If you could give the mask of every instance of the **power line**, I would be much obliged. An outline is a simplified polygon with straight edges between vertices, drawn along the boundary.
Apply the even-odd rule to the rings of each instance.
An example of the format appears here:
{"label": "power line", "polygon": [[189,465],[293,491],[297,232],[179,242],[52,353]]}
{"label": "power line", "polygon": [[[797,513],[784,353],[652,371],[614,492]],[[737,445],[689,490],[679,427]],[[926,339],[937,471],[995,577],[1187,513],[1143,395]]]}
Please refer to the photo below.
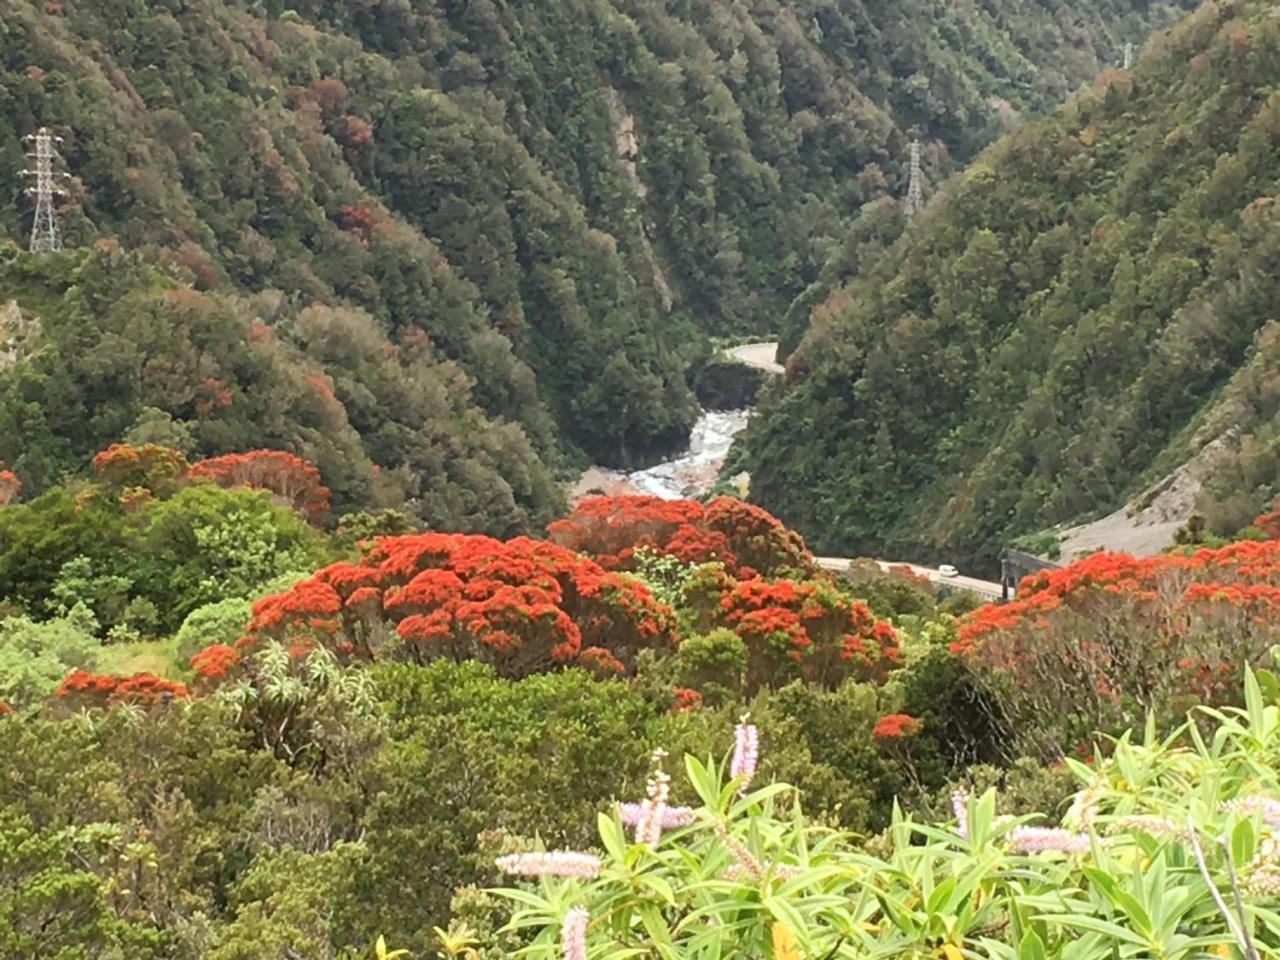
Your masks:
{"label": "power line", "polygon": [[27,155],[36,161],[36,169],[19,171],[22,175],[35,178],[35,185],[26,191],[36,197],[36,202],[30,246],[30,252],[40,254],[62,250],[63,246],[54,201],[54,195],[64,195],[65,191],[55,183],[55,178],[66,178],[66,173],[54,173],[55,163],[61,160],[54,146],[55,141],[61,143],[63,138],[53,136],[47,128],[42,127],[34,134],[23,139],[34,144],[34,152]]}

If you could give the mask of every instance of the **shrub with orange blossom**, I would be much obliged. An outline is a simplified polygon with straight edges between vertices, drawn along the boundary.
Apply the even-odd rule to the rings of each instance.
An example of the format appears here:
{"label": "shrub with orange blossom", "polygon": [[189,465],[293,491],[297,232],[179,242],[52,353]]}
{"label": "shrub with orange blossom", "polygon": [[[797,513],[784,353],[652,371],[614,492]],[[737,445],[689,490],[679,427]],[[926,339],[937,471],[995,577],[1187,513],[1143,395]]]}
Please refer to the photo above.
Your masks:
{"label": "shrub with orange blossom", "polygon": [[147,673],[141,673],[126,677],[91,673],[77,669],[67,676],[54,693],[54,702],[58,709],[74,711],[128,705],[146,708],[166,706],[176,700],[189,698],[187,686],[179,682],[166,680]]}
{"label": "shrub with orange blossom", "polygon": [[207,480],[226,488],[247,487],[269,491],[282,505],[292,508],[312,523],[321,524],[329,514],[331,492],[321,481],[319,470],[311,463],[290,453],[272,450],[257,450],[244,453],[230,454],[201,461],[191,467],[188,475],[191,480]]}
{"label": "shrub with orange blossom", "polygon": [[189,465],[185,457],[178,451],[155,444],[133,445],[118,442],[95,455],[92,461],[92,469],[102,484],[119,491],[141,488],[161,497],[172,495],[185,481]]}
{"label": "shrub with orange blossom", "polygon": [[692,500],[667,500],[648,496],[592,497],[581,501],[569,516],[548,526],[551,541],[589,555],[609,570],[634,570],[634,553],[641,548],[676,557],[686,563],[722,562],[730,574],[744,579],[753,575],[776,576],[786,573],[816,574],[816,566],[802,539],[761,508],[729,497],[718,497],[705,506]]}
{"label": "shrub with orange blossom", "polygon": [[1097,731],[1115,732],[1141,724],[1150,711],[1171,722],[1196,703],[1223,704],[1235,697],[1243,664],[1261,664],[1280,640],[1280,541],[1246,541],[1219,548],[1137,559],[1123,554],[1099,553],[1060,569],[1043,571],[1023,580],[1012,603],[983,607],[964,618],[951,650],[970,659],[993,688],[1019,750],[1049,758],[1065,755]]}
{"label": "shrub with orange blossom", "polygon": [[606,571],[590,559],[555,544],[523,538],[504,542],[483,536],[431,533],[377,538],[361,562],[333,564],[285,592],[257,602],[243,648],[268,638],[296,647],[321,644],[343,659],[405,658],[422,663],[441,658],[482,660],[493,665],[502,676],[517,677],[571,663],[600,673],[621,673],[632,669],[636,653],[643,648],[670,649],[674,647],[674,617],[636,577]]}
{"label": "shrub with orange blossom", "polygon": [[[718,628],[727,628],[741,638],[746,650],[745,689],[738,692],[750,694],[763,687],[776,687],[798,678],[833,689],[847,679],[881,683],[901,660],[897,634],[889,623],[877,620],[866,603],[847,594],[833,580],[767,580],[760,576],[746,580],[734,579],[717,564],[694,568],[683,597],[695,631],[704,635]],[[737,686],[732,677],[723,676],[716,681],[732,689]]]}
{"label": "shrub with orange blossom", "polygon": [[7,506],[17,500],[22,488],[21,482],[12,471],[5,469],[4,461],[0,461],[0,508]]}

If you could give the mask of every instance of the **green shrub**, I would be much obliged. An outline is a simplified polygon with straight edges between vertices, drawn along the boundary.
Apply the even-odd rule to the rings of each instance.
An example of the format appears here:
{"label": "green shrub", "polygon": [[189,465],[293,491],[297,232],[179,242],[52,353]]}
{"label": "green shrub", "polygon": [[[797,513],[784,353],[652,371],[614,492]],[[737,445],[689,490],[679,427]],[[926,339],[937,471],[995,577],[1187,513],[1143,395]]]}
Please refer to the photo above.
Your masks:
{"label": "green shrub", "polygon": [[[1112,756],[1092,767],[1069,762],[1080,786],[1063,818],[1043,827],[1032,817],[1001,816],[997,791],[956,798],[950,822],[931,826],[897,814],[875,854],[805,819],[791,786],[775,782],[745,794],[742,779],[728,781],[723,767],[686,755],[683,769],[699,800],[679,827],[633,838],[614,811],[596,817],[597,836],[576,874],[547,875],[546,858],[518,858],[512,872],[541,873],[543,879],[501,892],[515,904],[510,927],[532,937],[522,956],[543,960],[564,955],[613,960],[636,955],[636,945],[653,944],[670,960],[716,956],[826,957],[988,957],[997,960],[1105,960],[1117,957],[1159,957],[1178,960],[1215,956],[1275,957],[1280,917],[1272,907],[1280,879],[1280,823],[1275,795],[1280,783],[1280,680],[1246,678],[1247,709],[1206,713],[1217,727],[1210,739],[1183,734],[1162,742],[1151,727],[1140,744],[1126,736],[1115,742]],[[664,775],[652,775],[648,795],[665,808]]]}
{"label": "green shrub", "polygon": [[732,630],[720,628],[705,634],[691,636],[680,644],[678,652],[681,685],[699,690],[707,704],[716,704],[741,695],[744,689],[748,655],[746,643]]}
{"label": "green shrub", "polygon": [[101,644],[86,627],[92,625],[92,620],[59,619],[38,623],[24,616],[13,616],[0,621],[0,701],[17,710],[39,704],[53,692],[67,673],[74,669],[93,670]]}
{"label": "green shrub", "polygon": [[200,650],[215,644],[231,645],[241,636],[251,617],[252,603],[247,599],[232,597],[199,607],[191,612],[183,622],[176,636],[177,656],[184,665]]}

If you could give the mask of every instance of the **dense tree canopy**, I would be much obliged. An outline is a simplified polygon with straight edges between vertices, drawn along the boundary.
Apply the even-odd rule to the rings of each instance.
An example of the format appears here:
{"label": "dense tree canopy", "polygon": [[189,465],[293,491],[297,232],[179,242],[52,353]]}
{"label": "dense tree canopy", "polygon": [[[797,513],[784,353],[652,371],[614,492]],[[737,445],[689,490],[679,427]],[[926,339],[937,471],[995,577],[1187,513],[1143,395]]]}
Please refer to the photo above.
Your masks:
{"label": "dense tree canopy", "polygon": [[[754,498],[796,526],[821,550],[900,550],[992,562],[1006,538],[1093,513],[1105,513],[1224,434],[1238,453],[1219,497],[1243,496],[1224,532],[1240,529],[1274,492],[1276,263],[1280,248],[1275,195],[1279,173],[1280,101],[1272,90],[1280,74],[1280,25],[1266,3],[1211,3],[1151,43],[1130,71],[1108,71],[1049,118],[1008,135],[946,186],[896,242],[868,228],[851,241],[845,265],[855,276],[812,310],[813,326],[789,362],[789,387],[773,397],[747,433]],[[1227,408],[1210,411],[1231,377]]]}
{"label": "dense tree canopy", "polygon": [[[515,4],[225,0],[78,3],[13,0],[0,27],[0,197],[0,232],[25,236],[31,210],[22,193],[22,136],[47,125],[63,136],[69,193],[60,204],[67,239],[75,246],[114,236],[127,250],[147,246],[201,292],[264,295],[247,314],[272,336],[308,353],[363,435],[361,413],[388,400],[365,376],[352,397],[351,370],[375,365],[360,351],[387,338],[409,355],[425,344],[473,380],[471,400],[493,422],[520,427],[544,460],[582,452],[607,465],[643,461],[681,444],[696,413],[682,370],[705,333],[771,329],[790,301],[811,283],[865,203],[902,190],[907,135],[924,138],[931,177],[971,155],[1025,110],[1044,110],[1185,4],[1181,0],[1056,3],[960,5],[927,0],[890,4],[598,0]],[[222,371],[172,371],[166,378],[208,395],[187,399],[213,410],[237,392]],[[518,442],[504,432],[500,451],[470,451],[457,469],[475,475]],[[101,448],[134,422],[93,419],[81,425]],[[49,303],[38,288],[20,297],[21,318],[38,320]],[[379,445],[393,448],[410,424],[387,426]],[[407,392],[420,404],[445,400],[420,385]],[[469,507],[451,492],[440,497],[455,511]],[[0,309],[16,293],[0,279]]]}

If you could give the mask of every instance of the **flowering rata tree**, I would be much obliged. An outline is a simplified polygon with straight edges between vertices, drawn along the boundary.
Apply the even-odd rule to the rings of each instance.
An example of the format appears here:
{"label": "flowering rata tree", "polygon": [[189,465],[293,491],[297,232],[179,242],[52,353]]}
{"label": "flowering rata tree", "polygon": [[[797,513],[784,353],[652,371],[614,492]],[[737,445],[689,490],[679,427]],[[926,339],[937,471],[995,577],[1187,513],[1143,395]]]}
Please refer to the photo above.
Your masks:
{"label": "flowering rata tree", "polygon": [[290,507],[314,524],[321,524],[329,514],[331,492],[321,481],[319,470],[308,461],[287,452],[271,450],[257,450],[210,458],[192,466],[187,476],[191,480],[208,480],[226,488],[247,487],[269,491],[282,505]]}
{"label": "flowering rata tree", "polygon": [[504,676],[518,677],[560,665],[579,664],[603,673],[626,673],[640,648],[673,648],[674,615],[656,601],[643,583],[626,574],[608,572],[589,559],[555,544],[522,538],[504,542],[483,536],[432,533],[378,538],[361,562],[333,564],[287,591],[258,601],[242,649],[271,638],[301,650],[320,643],[344,658],[404,657],[420,663],[440,658],[483,660]]}
{"label": "flowering rata tree", "polygon": [[594,497],[583,500],[568,517],[550,524],[547,530],[553,542],[591,556],[608,570],[635,570],[635,552],[645,549],[675,557],[686,563],[722,562],[729,574],[744,580],[758,575],[775,576],[791,573],[811,576],[818,570],[801,537],[759,507],[728,497],[716,498],[706,505],[690,500],[666,500],[649,496]]}
{"label": "flowering rata tree", "polygon": [[74,711],[92,708],[107,708],[122,705],[148,708],[165,706],[174,701],[189,698],[189,691],[184,684],[159,678],[145,672],[128,677],[95,674],[77,669],[68,675],[54,693],[55,708]]}
{"label": "flowering rata tree", "polygon": [[[877,620],[866,603],[849,596],[832,580],[767,580],[761,577],[737,581],[716,564],[695,568],[683,594],[695,628],[710,639],[728,630],[741,641],[743,674],[740,683],[734,677],[716,676],[714,682],[745,693],[799,679],[833,688],[849,678],[880,683],[901,660],[897,634],[889,623]],[[705,655],[728,664],[723,650],[707,650]],[[687,642],[681,649],[682,658],[698,642]]]}
{"label": "flowering rata tree", "polygon": [[1228,703],[1238,689],[1241,666],[1261,663],[1280,640],[1280,541],[1249,542],[1213,549],[1138,559],[1123,554],[1099,553],[1058,570],[1042,571],[1022,581],[1016,602],[981,608],[964,619],[951,650],[970,659],[991,683],[1013,729],[1025,748],[1050,756],[1062,754],[1098,730],[1116,731],[1140,724],[1151,710],[1170,720],[1195,703]]}
{"label": "flowering rata tree", "polygon": [[0,507],[6,506],[17,500],[22,488],[21,482],[12,471],[5,469],[4,461],[0,460]]}

